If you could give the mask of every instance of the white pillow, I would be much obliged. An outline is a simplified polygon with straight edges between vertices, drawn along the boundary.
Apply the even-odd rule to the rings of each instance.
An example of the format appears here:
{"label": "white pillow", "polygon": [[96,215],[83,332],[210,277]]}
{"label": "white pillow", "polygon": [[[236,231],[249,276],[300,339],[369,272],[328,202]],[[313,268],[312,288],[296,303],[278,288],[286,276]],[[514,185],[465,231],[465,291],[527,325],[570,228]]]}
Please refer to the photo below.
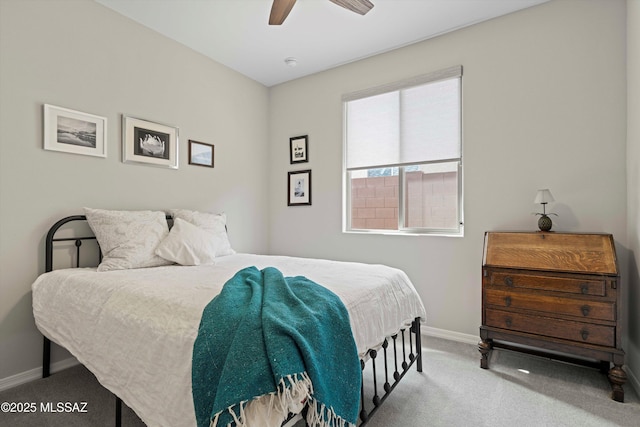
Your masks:
{"label": "white pillow", "polygon": [[213,264],[216,256],[217,248],[221,246],[220,238],[212,232],[205,230],[179,218],[176,218],[168,236],[162,241],[156,250],[156,255],[182,265],[190,265]]}
{"label": "white pillow", "polygon": [[228,238],[226,227],[226,214],[217,214],[180,209],[175,209],[168,211],[174,220],[181,219],[199,228],[207,231],[211,233],[215,236],[215,241],[216,246],[215,253],[216,257],[234,254],[236,253],[232,248]]}
{"label": "white pillow", "polygon": [[156,211],[121,211],[84,208],[87,220],[97,239],[103,255],[102,261],[96,271],[106,271],[167,265],[171,263],[155,254],[155,250],[162,240],[168,235],[169,231],[165,213]]}

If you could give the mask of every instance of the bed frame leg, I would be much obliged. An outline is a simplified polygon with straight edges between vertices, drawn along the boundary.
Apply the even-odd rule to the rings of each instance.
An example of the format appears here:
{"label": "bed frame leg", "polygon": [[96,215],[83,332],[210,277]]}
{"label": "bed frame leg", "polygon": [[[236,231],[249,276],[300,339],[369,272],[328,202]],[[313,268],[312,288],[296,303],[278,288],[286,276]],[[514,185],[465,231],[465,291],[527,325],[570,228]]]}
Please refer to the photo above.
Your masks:
{"label": "bed frame leg", "polygon": [[43,359],[42,374],[42,378],[46,378],[50,376],[50,368],[51,346],[51,342],[48,338],[44,337],[43,346]]}
{"label": "bed frame leg", "polygon": [[[46,378],[50,376],[50,368],[51,346],[51,342],[48,338],[44,337],[43,342],[43,358],[42,377]],[[122,423],[122,400],[116,396],[115,427],[121,427]]]}
{"label": "bed frame leg", "polygon": [[116,405],[115,422],[115,426],[117,427],[121,427],[122,421],[122,400],[118,397],[116,395]]}
{"label": "bed frame leg", "polygon": [[421,333],[420,318],[416,318],[414,321],[415,332],[417,361],[416,364],[418,372],[423,372],[422,359]]}

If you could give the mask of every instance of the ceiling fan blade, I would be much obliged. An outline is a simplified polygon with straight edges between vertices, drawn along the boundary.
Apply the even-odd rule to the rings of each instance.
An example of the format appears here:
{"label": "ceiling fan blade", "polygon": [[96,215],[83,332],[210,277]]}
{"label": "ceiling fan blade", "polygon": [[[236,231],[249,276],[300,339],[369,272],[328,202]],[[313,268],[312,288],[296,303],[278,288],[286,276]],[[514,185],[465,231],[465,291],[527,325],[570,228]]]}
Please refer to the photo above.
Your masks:
{"label": "ceiling fan blade", "polygon": [[361,15],[364,15],[375,6],[368,0],[329,0],[332,2],[344,8],[357,13]]}
{"label": "ceiling fan blade", "polygon": [[272,6],[269,19],[269,25],[281,25],[284,21],[290,12],[296,1],[297,0],[274,0]]}

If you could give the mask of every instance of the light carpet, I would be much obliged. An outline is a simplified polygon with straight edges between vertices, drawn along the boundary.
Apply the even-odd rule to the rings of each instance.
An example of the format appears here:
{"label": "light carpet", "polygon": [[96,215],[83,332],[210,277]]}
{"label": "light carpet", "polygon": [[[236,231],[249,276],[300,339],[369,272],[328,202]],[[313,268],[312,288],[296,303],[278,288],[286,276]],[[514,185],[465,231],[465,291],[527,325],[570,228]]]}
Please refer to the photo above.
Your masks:
{"label": "light carpet", "polygon": [[[479,367],[480,356],[476,346],[427,336],[423,341],[423,373],[416,372],[414,367],[404,378],[370,421],[368,427],[482,426],[503,427],[611,427],[615,426],[640,427],[640,400],[629,384],[625,385],[625,404],[610,400],[610,388],[607,378],[597,370],[542,358],[503,350],[493,350],[488,371]],[[110,393],[100,386],[93,375],[80,365],[55,374],[48,378],[31,382],[0,393],[0,402],[35,403],[38,410],[33,413],[0,413],[0,426],[91,427],[114,425],[115,399]],[[49,402],[87,403],[86,412],[43,412],[40,405]],[[123,427],[144,427],[144,423],[130,409],[123,405]]]}

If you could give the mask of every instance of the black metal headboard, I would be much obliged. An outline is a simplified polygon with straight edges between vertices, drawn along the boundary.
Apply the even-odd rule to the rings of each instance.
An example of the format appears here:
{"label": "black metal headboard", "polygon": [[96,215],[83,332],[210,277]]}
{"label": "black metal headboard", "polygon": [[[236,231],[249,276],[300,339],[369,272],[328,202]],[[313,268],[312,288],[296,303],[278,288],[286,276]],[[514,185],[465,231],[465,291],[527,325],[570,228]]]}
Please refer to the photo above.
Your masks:
{"label": "black metal headboard", "polygon": [[45,271],[49,272],[53,270],[53,254],[54,242],[67,241],[75,241],[76,251],[76,267],[80,267],[80,248],[84,240],[97,240],[95,236],[74,237],[62,238],[63,237],[57,238],[55,236],[57,231],[64,225],[73,221],[86,221],[86,215],[72,215],[64,218],[56,222],[49,230],[46,237],[45,246]]}
{"label": "black metal headboard", "polygon": [[[102,261],[102,254],[99,248],[96,237],[92,232],[90,228],[88,232],[78,233],[83,235],[76,237],[56,237],[56,235],[64,225],[77,221],[86,222],[87,219],[85,215],[73,215],[61,219],[51,226],[46,236],[45,245],[45,272],[50,272],[54,270],[53,256],[55,244],[59,242],[74,242],[76,249],[76,253],[75,268],[80,267],[80,252],[84,241],[95,241],[98,248],[98,262],[93,265],[96,266]],[[43,366],[42,377],[45,378],[50,375],[51,341],[44,335],[43,342]],[[169,226],[172,226],[172,217],[168,214],[165,215]],[[122,402],[117,397],[116,406],[116,412],[118,412]],[[118,415],[116,419],[120,419]]]}
{"label": "black metal headboard", "polygon": [[[76,249],[76,257],[75,266],[76,268],[80,267],[80,251],[83,241],[90,240],[97,241],[96,237],[93,234],[85,236],[75,237],[56,237],[56,234],[60,228],[66,224],[76,221],[86,221],[86,215],[73,215],[61,219],[54,224],[48,231],[45,242],[45,272],[49,272],[53,270],[53,256],[54,244],[57,242],[74,242]],[[170,227],[172,217],[168,214],[165,215]],[[96,267],[102,260],[102,255],[100,250],[98,261],[95,265]]]}

